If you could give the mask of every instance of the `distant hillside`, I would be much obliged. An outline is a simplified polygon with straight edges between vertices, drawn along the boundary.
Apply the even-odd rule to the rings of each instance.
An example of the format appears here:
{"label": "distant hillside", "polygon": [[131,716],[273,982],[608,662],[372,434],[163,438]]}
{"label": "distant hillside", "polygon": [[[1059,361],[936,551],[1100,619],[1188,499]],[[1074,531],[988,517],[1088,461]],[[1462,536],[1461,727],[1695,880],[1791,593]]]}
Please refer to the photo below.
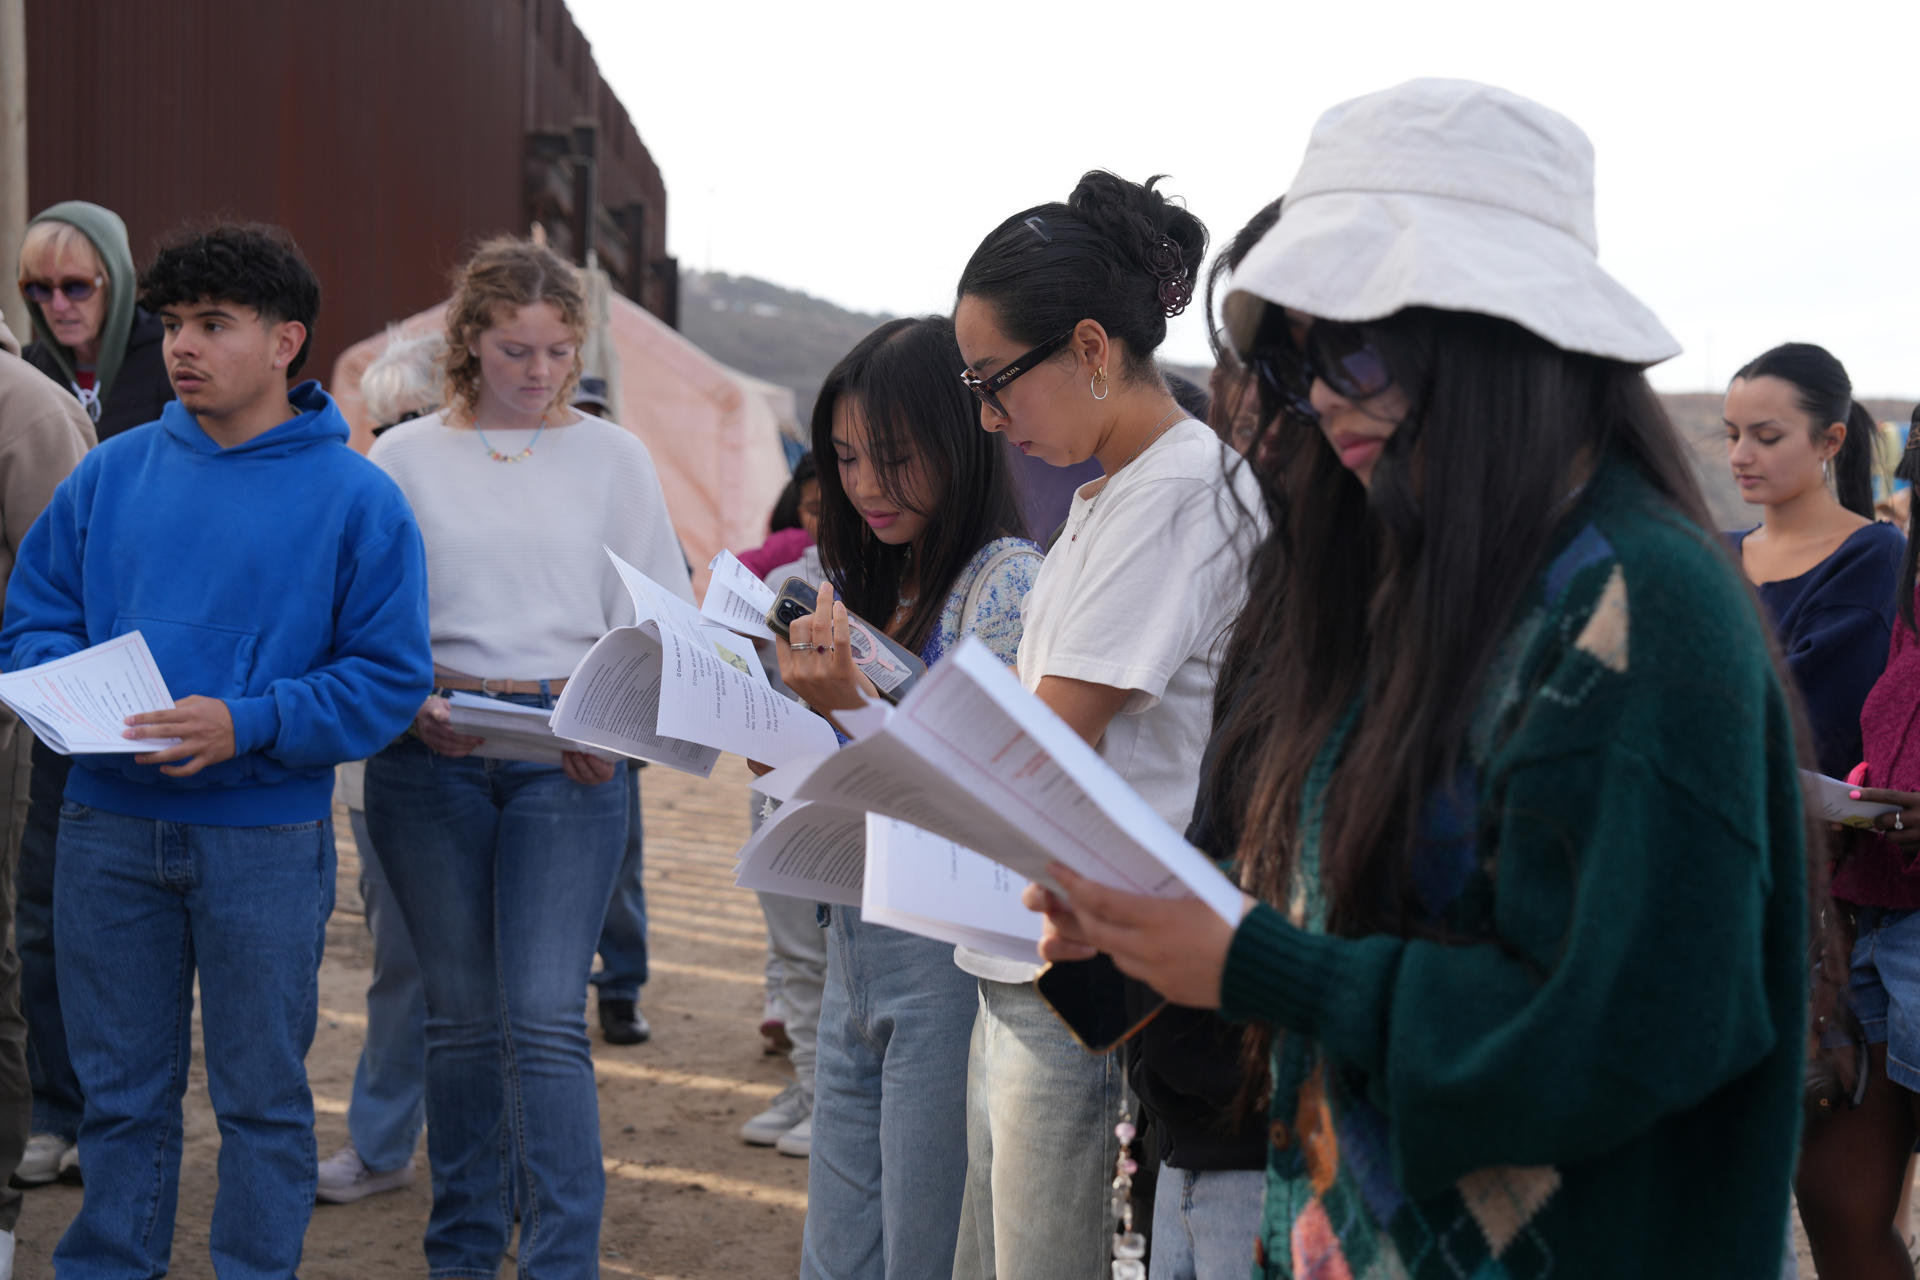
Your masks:
{"label": "distant hillside", "polygon": [[762,379],[794,389],[802,427],[807,422],[821,383],[837,362],[863,336],[892,316],[850,311],[809,295],[753,278],[691,271],[682,273],[680,318],[683,335],[721,362]]}
{"label": "distant hillside", "polygon": [[[729,366],[794,390],[803,429],[824,376],[857,340],[892,316],[852,312],[825,300],[753,278],[690,271],[682,274],[681,331],[698,346]],[[1726,528],[1745,528],[1754,522],[1758,514],[1741,500],[1726,463],[1720,393],[1667,394],[1662,397],[1676,425],[1693,450],[1698,475],[1717,523]],[[1900,401],[1867,401],[1867,407],[1879,421],[1907,422],[1914,405]],[[1171,369],[1205,385],[1206,369],[1169,365]]]}
{"label": "distant hillside", "polygon": [[[690,271],[682,272],[681,331],[690,341],[723,363],[773,383],[793,388],[803,429],[825,376],[862,336],[893,317],[884,313],[858,313],[801,292],[750,277]],[[1168,368],[1205,384],[1206,370],[1168,364]]]}

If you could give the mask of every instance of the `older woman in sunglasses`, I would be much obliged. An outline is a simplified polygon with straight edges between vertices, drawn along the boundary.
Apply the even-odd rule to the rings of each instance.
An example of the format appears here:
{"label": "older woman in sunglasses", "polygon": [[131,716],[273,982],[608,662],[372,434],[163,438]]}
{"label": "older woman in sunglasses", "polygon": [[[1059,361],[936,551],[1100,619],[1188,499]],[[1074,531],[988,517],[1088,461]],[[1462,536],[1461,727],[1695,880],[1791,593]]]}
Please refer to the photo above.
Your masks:
{"label": "older woman in sunglasses", "polygon": [[[1087,740],[1177,830],[1189,823],[1212,709],[1216,647],[1244,598],[1243,561],[1257,535],[1259,499],[1249,475],[1209,428],[1182,412],[1152,362],[1170,318],[1186,308],[1206,246],[1206,230],[1195,217],[1151,188],[1096,171],[1085,175],[1067,201],[1019,211],[985,238],[962,273],[954,316],[966,382],[978,399],[981,425],[1056,467],[1097,459],[1104,474],[1079,489],[1028,598],[1017,666],[1022,682]],[[955,1268],[956,1280],[1089,1280],[1106,1275],[1119,1112],[1126,1086],[1118,1056],[1088,1053],[1044,1004],[1033,983],[1037,968],[961,949],[957,961],[979,979],[980,1007],[969,1063],[968,1182]]]}
{"label": "older woman in sunglasses", "polygon": [[80,399],[102,441],[123,430],[155,420],[173,394],[164,366],[160,320],[136,304],[137,278],[125,225],[116,213],[82,200],[54,204],[31,220],[23,240],[18,274],[19,286],[31,314],[35,339],[21,355]]}
{"label": "older woman in sunglasses", "polygon": [[1260,375],[1281,468],[1267,495],[1274,530],[1252,563],[1250,598],[1226,654],[1239,679],[1215,742],[1210,803],[1248,895],[1236,920],[1195,901],[1139,898],[1063,874],[1064,899],[1029,888],[1029,904],[1049,914],[1042,954],[1061,961],[1102,953],[1177,1004],[1220,1009],[1267,1052],[1270,1137],[1257,1262],[1261,1275],[1678,1277],[1778,1275],[1795,1156],[1807,1017],[1807,822],[1798,779],[1794,707],[1755,601],[1722,548],[1680,443],[1642,371],[1679,350],[1657,319],[1596,262],[1591,144],[1570,121],[1516,95],[1463,81],[1419,80],[1333,108],[1318,122],[1278,223],[1237,270],[1225,310],[1232,339]]}

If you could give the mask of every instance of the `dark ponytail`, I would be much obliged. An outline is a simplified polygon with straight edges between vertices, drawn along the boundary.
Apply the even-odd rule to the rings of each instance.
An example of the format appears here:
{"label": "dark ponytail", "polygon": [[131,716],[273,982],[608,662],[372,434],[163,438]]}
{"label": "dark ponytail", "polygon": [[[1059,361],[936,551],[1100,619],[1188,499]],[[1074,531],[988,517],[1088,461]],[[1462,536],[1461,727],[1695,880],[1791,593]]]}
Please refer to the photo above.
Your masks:
{"label": "dark ponytail", "polygon": [[1207,230],[1200,220],[1153,189],[1161,175],[1139,185],[1098,169],[1084,174],[1065,203],[1046,203],[1013,214],[984,239],[967,264],[959,281],[958,296],[974,296],[995,306],[999,327],[1013,340],[1037,346],[1090,318],[1127,349],[1126,372],[1138,378],[1158,379],[1150,354],[1165,340],[1167,319],[1182,312],[1190,301],[1207,247]]}
{"label": "dark ponytail", "polygon": [[1764,376],[1778,378],[1795,386],[1801,408],[1812,418],[1815,437],[1822,436],[1832,423],[1845,423],[1847,435],[1832,464],[1836,493],[1842,506],[1867,519],[1874,519],[1873,467],[1877,427],[1871,415],[1853,399],[1851,381],[1840,361],[1823,348],[1807,343],[1787,343],[1770,350],[1739,370],[1735,380],[1749,380]]}
{"label": "dark ponytail", "polygon": [[1916,405],[1911,417],[1911,424],[1902,456],[1894,471],[1895,478],[1907,482],[1909,486],[1909,514],[1906,532],[1908,536],[1898,581],[1898,608],[1900,618],[1909,629],[1920,636],[1920,626],[1916,626],[1915,611],[1916,578],[1920,576],[1920,539],[1915,539],[1916,524],[1913,503],[1920,495],[1920,405]]}

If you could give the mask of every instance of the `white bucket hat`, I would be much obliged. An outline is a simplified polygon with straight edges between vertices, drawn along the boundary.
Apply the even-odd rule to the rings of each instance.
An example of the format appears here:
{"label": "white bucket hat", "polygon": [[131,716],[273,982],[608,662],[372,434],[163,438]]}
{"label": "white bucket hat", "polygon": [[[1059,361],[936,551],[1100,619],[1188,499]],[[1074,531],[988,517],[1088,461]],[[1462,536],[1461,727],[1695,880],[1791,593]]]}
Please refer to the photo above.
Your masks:
{"label": "white bucket hat", "polygon": [[1335,321],[1371,322],[1416,305],[1510,319],[1560,348],[1646,366],[1678,355],[1680,346],[1649,309],[1597,264],[1592,143],[1572,121],[1514,93],[1464,80],[1419,79],[1333,107],[1318,120],[1280,217],[1235,271],[1222,314],[1233,346],[1245,354],[1269,302]]}

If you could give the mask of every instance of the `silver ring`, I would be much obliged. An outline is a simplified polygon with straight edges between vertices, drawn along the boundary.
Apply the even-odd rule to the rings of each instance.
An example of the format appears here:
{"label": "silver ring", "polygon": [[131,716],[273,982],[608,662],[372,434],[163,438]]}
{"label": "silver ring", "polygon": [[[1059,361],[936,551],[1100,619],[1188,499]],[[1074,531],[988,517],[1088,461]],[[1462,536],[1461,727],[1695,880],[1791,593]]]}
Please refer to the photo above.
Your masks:
{"label": "silver ring", "polygon": [[814,650],[816,647],[814,644],[806,642],[792,642],[789,646],[790,652],[805,652]]}
{"label": "silver ring", "polygon": [[1896,810],[1894,814],[1893,830],[1899,831],[1904,829],[1903,820],[1901,811]]}

